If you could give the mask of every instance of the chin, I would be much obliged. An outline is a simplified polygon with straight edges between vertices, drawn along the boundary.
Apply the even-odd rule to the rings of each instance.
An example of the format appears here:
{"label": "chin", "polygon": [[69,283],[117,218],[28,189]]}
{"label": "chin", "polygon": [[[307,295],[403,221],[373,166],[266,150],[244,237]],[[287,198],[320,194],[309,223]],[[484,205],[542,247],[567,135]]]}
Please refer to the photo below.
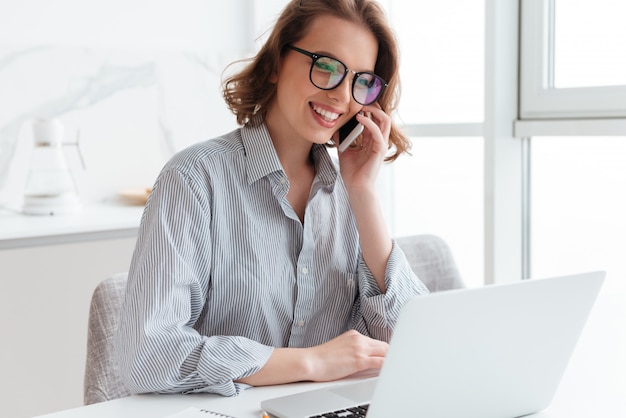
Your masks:
{"label": "chin", "polygon": [[326,138],[316,138],[312,140],[311,139],[312,144],[325,145],[331,143],[332,145],[332,139]]}

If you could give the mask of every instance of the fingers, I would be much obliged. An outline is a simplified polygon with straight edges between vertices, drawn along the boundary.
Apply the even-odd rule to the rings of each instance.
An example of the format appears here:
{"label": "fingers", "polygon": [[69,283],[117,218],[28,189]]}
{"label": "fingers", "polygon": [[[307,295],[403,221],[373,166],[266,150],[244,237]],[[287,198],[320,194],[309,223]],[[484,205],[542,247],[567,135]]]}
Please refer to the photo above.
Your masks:
{"label": "fingers", "polygon": [[363,108],[363,112],[368,112],[370,118],[379,128],[384,137],[388,138],[391,128],[391,117],[387,113],[383,111],[378,103],[370,105]]}
{"label": "fingers", "polygon": [[391,129],[391,117],[383,111],[377,103],[373,105],[365,106],[357,117],[358,121],[362,124],[370,135],[371,140],[375,143],[382,145],[382,148],[385,152],[388,148],[389,137]]}
{"label": "fingers", "polygon": [[375,339],[365,336],[361,334],[355,330],[350,330],[343,334],[349,338],[354,338],[353,344],[355,345],[355,349],[357,350],[361,349],[366,355],[373,357],[385,357],[388,349],[388,343]]}

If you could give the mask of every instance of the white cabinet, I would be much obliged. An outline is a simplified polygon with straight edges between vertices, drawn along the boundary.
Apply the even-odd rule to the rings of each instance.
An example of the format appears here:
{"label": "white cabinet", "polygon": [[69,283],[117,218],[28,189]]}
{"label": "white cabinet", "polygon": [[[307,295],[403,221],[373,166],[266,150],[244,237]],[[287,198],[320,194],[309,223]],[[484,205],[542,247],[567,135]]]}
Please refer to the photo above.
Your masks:
{"label": "white cabinet", "polygon": [[0,397],[2,401],[2,416],[18,418],[28,417],[82,405],[82,386],[86,353],[87,321],[91,295],[96,285],[108,275],[128,270],[135,243],[142,208],[117,206],[85,207],[81,214],[63,217],[31,217],[0,211],[0,367],[2,378],[0,382]]}

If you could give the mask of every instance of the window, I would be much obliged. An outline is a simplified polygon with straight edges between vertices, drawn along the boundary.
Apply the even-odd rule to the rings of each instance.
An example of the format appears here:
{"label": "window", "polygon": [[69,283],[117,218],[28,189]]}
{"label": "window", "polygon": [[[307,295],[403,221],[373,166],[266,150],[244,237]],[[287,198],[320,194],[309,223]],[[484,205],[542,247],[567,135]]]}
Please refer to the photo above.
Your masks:
{"label": "window", "polygon": [[479,123],[483,122],[484,48],[484,11],[483,0],[407,1],[390,0],[389,15],[399,40],[401,51],[401,70],[403,93],[400,112],[401,121],[408,124],[461,123]]}
{"label": "window", "polygon": [[[531,158],[532,188],[532,265],[533,275],[545,276],[559,274],[567,270],[573,272],[605,269],[626,275],[626,267],[622,261],[626,250],[626,169],[626,137],[535,137],[533,141]],[[626,296],[626,281],[620,279],[622,294]]]}
{"label": "window", "polygon": [[386,216],[391,222],[392,235],[399,236],[427,233],[441,236],[450,246],[466,286],[483,285],[483,151],[482,124],[484,116],[484,0],[448,0],[436,2],[388,0],[384,3],[399,41],[401,52],[402,98],[397,119],[411,137],[413,144],[412,155],[402,157],[392,165],[388,188],[382,188],[383,199],[388,199],[393,203],[386,206]]}
{"label": "window", "polygon": [[565,0],[561,0],[555,3],[554,24],[554,88],[569,88],[626,85],[626,53],[624,49],[626,42],[626,31],[624,25],[626,14],[626,2],[611,0],[597,0],[592,2]]}
{"label": "window", "polygon": [[522,32],[521,47],[522,51],[521,70],[521,105],[520,114],[522,119],[567,118],[610,118],[626,116],[626,57],[623,46],[626,39],[626,27],[623,22],[626,11],[626,3],[617,1],[559,0],[530,0],[521,2],[522,12],[521,26]]}
{"label": "window", "polygon": [[[623,320],[626,316],[626,266],[624,259],[626,248],[626,137],[596,137],[534,137],[532,141],[531,246],[531,265],[532,277],[542,277],[596,270],[605,270],[607,275],[586,328],[591,337],[583,340],[577,349],[577,356],[587,358],[592,365],[599,354],[608,358],[619,360],[626,349],[626,334]],[[625,362],[599,364],[587,373],[590,382],[601,376],[613,376],[612,388],[617,391],[624,387]],[[604,395],[591,393],[590,396],[600,399]]]}
{"label": "window", "polygon": [[[537,0],[522,2],[521,120],[516,127],[517,136],[531,138],[530,177],[531,272],[533,276],[546,274],[576,261],[589,260],[593,253],[582,256],[583,247],[590,242],[612,248],[620,243],[605,236],[599,239],[591,225],[610,221],[616,231],[623,222],[618,212],[613,212],[625,198],[616,188],[626,173],[626,168],[614,160],[626,154],[626,119],[614,116],[626,113],[626,70],[626,56],[621,45],[626,38],[626,27],[620,22],[626,14],[626,3],[613,1],[592,1]],[[549,118],[557,114],[559,118],[537,121],[523,120],[529,114],[536,118]],[[543,85],[530,88],[523,82],[543,80]],[[577,239],[570,235],[575,230]],[[565,99],[571,102],[563,105]]]}
{"label": "window", "polygon": [[[623,255],[626,251],[626,141],[626,54],[623,46],[626,40],[626,27],[622,23],[626,14],[626,2],[604,0],[523,0],[522,5],[522,32],[520,120],[515,124],[516,135],[530,142],[528,181],[530,185],[528,218],[530,237],[530,277],[542,277],[594,270],[606,270],[607,276],[590,320],[594,324],[593,345],[578,347],[578,354],[594,359],[600,346],[604,356],[617,359],[624,350],[624,327],[607,327],[617,318],[626,318],[626,266],[623,262]],[[618,376],[622,368],[612,363],[613,375]]]}
{"label": "window", "polygon": [[450,246],[465,284],[470,287],[482,285],[484,276],[482,259],[483,237],[483,142],[481,137],[413,137],[412,156],[402,156],[392,165],[391,196],[392,203],[388,218],[392,220],[392,230],[396,236],[401,236],[426,233],[437,235],[445,239]]}

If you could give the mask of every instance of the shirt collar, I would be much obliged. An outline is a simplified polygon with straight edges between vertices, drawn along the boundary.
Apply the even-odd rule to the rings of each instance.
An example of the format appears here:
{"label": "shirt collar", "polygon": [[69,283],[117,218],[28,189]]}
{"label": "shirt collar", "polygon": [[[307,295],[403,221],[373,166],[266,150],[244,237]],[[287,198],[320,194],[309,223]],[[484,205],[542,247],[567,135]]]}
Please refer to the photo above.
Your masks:
{"label": "shirt collar", "polygon": [[241,128],[242,140],[246,155],[247,165],[247,177],[250,184],[276,171],[282,171],[282,167],[266,127],[265,123],[251,123]]}
{"label": "shirt collar", "polygon": [[[274,172],[283,171],[283,169],[266,126],[265,123],[252,124],[252,123],[241,128],[242,140],[246,155],[247,161],[247,177],[250,184]],[[329,154],[326,146],[321,144],[313,144],[312,150],[312,154],[317,176],[322,183],[327,186],[333,185],[337,179],[338,173],[337,166]]]}

